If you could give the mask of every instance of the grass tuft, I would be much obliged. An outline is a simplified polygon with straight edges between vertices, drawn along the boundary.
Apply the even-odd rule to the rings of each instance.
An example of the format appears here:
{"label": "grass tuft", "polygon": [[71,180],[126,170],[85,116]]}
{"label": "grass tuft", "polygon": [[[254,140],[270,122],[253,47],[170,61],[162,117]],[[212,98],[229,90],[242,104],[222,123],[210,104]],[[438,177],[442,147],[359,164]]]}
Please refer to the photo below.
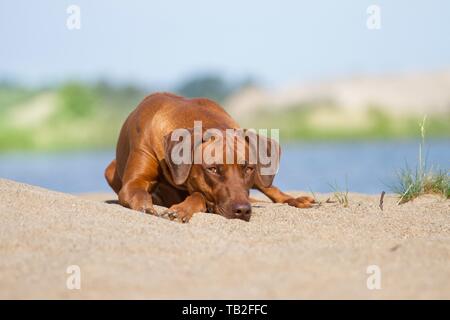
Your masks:
{"label": "grass tuft", "polygon": [[397,182],[390,189],[400,196],[398,204],[402,204],[412,200],[423,194],[438,194],[448,199],[450,196],[450,170],[433,170],[433,168],[427,169],[427,165],[423,155],[423,151],[425,147],[425,135],[426,115],[420,124],[419,123],[421,134],[421,141],[419,145],[418,165],[417,165],[416,169],[411,169],[406,162],[405,168],[399,170],[397,174]]}
{"label": "grass tuft", "polygon": [[333,192],[333,197],[339,204],[344,205],[342,206],[346,208],[349,206],[348,191],[348,185],[347,176],[346,178],[345,191],[342,191],[336,181],[334,184],[329,183],[329,185]]}

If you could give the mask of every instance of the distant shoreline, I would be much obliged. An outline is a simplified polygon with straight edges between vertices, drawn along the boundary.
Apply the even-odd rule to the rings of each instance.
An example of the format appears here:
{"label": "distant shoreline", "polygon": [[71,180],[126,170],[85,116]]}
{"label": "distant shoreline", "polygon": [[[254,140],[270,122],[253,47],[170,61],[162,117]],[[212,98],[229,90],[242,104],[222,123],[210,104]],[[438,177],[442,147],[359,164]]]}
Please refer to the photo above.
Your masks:
{"label": "distant shoreline", "polygon": [[[415,136],[399,137],[360,137],[356,135],[351,137],[330,139],[326,138],[315,138],[303,139],[299,138],[297,139],[280,136],[281,145],[286,147],[305,144],[332,145],[359,143],[418,143],[418,138],[417,134]],[[38,154],[40,153],[55,154],[93,152],[105,153],[110,152],[115,152],[115,142],[114,144],[98,146],[83,145],[71,146],[70,145],[53,147],[32,147],[22,148],[14,147],[3,149],[0,148],[0,152],[5,155],[12,154]],[[427,137],[427,142],[431,143],[436,142],[450,142],[450,135],[440,135]]]}
{"label": "distant shoreline", "polygon": [[[361,192],[371,194],[378,194],[382,191],[389,191],[390,182],[395,178],[397,171],[405,166],[405,161],[414,170],[418,154],[418,143],[416,139],[398,141],[378,141],[370,143],[366,143],[362,141],[332,142],[292,142],[281,140],[281,164],[280,169],[275,179],[275,183],[284,190],[301,190],[317,192],[330,192],[330,184],[338,183],[341,188],[346,188],[348,178],[348,190],[355,192]],[[103,176],[103,172],[106,167],[115,156],[114,148],[107,149],[32,151],[18,151],[0,152],[0,177],[21,181],[55,190],[74,193],[93,191],[111,191]],[[450,155],[450,139],[427,139],[424,151],[428,164],[436,169],[449,170],[448,161]]]}

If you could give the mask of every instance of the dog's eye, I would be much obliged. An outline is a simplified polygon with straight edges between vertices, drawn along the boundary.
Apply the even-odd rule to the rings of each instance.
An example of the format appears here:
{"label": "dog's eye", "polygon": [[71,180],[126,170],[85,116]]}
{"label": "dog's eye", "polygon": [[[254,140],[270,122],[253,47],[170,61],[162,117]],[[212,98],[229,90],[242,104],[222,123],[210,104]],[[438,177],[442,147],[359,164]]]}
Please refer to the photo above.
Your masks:
{"label": "dog's eye", "polygon": [[207,170],[212,173],[217,174],[218,172],[218,171],[217,167],[208,167]]}

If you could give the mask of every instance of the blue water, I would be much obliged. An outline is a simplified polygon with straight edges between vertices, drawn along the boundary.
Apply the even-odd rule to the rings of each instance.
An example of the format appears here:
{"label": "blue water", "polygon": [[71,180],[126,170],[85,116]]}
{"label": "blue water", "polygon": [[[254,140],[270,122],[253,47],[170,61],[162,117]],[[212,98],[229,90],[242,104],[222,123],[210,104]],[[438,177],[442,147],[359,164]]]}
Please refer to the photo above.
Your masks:
{"label": "blue water", "polygon": [[[413,168],[417,165],[418,151],[418,142],[414,141],[395,142],[319,143],[282,144],[281,166],[275,181],[276,185],[286,190],[311,190],[315,192],[331,192],[330,184],[338,184],[343,190],[347,184],[349,191],[368,193],[378,193],[384,190],[388,191],[387,185],[393,182],[396,170],[405,166],[405,160]],[[0,155],[0,177],[32,184],[59,191],[73,193],[111,191],[103,178],[104,169],[114,157],[114,150],[98,152],[38,153],[9,153]],[[425,151],[428,164],[444,169],[450,169],[450,140],[428,141]]]}

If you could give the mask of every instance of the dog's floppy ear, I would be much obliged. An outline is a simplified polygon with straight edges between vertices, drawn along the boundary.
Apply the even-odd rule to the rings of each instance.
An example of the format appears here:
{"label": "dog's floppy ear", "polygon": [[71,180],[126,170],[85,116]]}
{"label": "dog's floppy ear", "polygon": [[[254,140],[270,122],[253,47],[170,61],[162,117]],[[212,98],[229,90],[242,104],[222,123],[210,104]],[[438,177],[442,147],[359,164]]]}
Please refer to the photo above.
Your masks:
{"label": "dog's floppy ear", "polygon": [[173,182],[177,185],[181,185],[186,182],[192,166],[193,160],[193,152],[194,138],[193,129],[176,129],[164,137],[164,143],[165,161],[169,169]]}
{"label": "dog's floppy ear", "polygon": [[267,188],[271,186],[275,176],[278,171],[281,153],[280,147],[277,141],[262,135],[257,134],[250,130],[246,130],[246,136],[249,146],[249,152],[252,153],[256,160],[257,168],[255,179],[255,183],[257,187]]}

